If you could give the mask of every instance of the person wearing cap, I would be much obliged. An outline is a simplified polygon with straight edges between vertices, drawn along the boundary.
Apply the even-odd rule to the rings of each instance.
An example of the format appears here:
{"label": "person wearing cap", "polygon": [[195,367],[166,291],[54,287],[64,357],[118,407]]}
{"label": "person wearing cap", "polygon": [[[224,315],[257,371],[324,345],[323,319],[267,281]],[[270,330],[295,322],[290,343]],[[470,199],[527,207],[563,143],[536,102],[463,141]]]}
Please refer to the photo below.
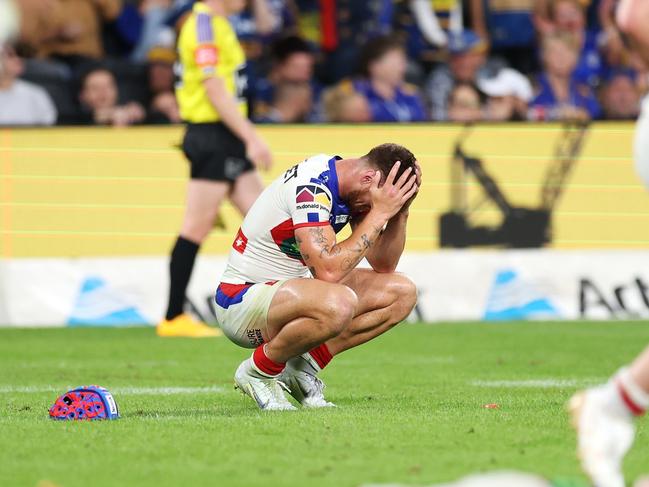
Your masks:
{"label": "person wearing cap", "polygon": [[460,33],[449,34],[448,41],[448,49],[450,56],[448,64],[443,64],[435,68],[430,75],[425,88],[426,94],[431,106],[431,115],[433,120],[440,121],[448,121],[448,103],[451,94],[456,84],[465,83],[475,85],[479,79],[489,77],[493,69],[487,65],[486,55],[487,47],[486,43],[472,31],[465,30]]}
{"label": "person wearing cap", "polygon": [[374,39],[368,43],[362,51],[359,64],[361,77],[352,81],[353,89],[363,95],[369,103],[373,122],[414,122],[427,120],[428,118],[423,101],[416,87],[410,85],[405,82],[405,74],[407,66],[407,62],[405,50],[401,42],[391,36],[382,36]]}
{"label": "person wearing cap", "polygon": [[533,89],[531,83],[524,75],[513,69],[509,68],[504,68],[491,78],[482,78],[478,81],[477,85],[481,92],[487,97],[484,109],[483,119],[490,121],[518,121],[527,119],[527,110],[528,104],[533,96]]}

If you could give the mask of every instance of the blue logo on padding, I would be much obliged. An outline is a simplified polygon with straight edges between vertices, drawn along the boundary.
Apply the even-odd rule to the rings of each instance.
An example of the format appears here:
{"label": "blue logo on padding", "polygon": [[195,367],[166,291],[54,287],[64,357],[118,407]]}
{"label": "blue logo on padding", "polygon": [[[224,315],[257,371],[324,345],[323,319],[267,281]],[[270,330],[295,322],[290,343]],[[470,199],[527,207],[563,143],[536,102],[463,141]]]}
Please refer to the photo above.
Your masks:
{"label": "blue logo on padding", "polygon": [[126,298],[116,290],[110,287],[101,277],[89,277],[83,282],[67,325],[74,326],[119,326],[148,324],[147,320],[143,317],[134,305],[128,302]]}
{"label": "blue logo on padding", "polygon": [[491,290],[483,319],[489,321],[519,320],[532,319],[546,319],[559,318],[560,314],[548,297],[543,295],[532,283],[526,282],[514,271],[507,269],[498,272]]}

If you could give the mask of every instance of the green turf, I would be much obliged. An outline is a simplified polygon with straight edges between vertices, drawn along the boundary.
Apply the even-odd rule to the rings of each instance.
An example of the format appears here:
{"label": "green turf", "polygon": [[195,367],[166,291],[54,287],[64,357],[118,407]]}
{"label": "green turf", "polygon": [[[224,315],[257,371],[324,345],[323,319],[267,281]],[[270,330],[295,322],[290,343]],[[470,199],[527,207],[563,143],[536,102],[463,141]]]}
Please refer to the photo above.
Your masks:
{"label": "green turf", "polygon": [[[366,482],[424,484],[449,480],[476,471],[511,468],[535,472],[555,478],[583,479],[573,454],[573,438],[563,406],[576,387],[520,387],[476,385],[473,381],[577,380],[581,384],[604,379],[649,343],[649,328],[645,324],[595,323],[555,324],[458,325],[404,325],[376,341],[339,356],[323,374],[329,399],[341,406],[334,410],[262,414],[250,400],[231,389],[233,370],[248,353],[225,340],[156,339],[151,329],[92,329],[0,330],[0,486],[34,486],[46,479],[61,487],[84,486],[355,486]],[[123,418],[114,422],[61,423],[48,420],[47,409],[57,394],[47,388],[60,389],[94,382],[115,389]],[[638,477],[646,468],[647,422],[641,422],[638,443],[625,464],[629,478]],[[138,388],[212,387],[213,393],[155,395],[136,393]],[[499,403],[500,409],[484,409],[483,404]]]}

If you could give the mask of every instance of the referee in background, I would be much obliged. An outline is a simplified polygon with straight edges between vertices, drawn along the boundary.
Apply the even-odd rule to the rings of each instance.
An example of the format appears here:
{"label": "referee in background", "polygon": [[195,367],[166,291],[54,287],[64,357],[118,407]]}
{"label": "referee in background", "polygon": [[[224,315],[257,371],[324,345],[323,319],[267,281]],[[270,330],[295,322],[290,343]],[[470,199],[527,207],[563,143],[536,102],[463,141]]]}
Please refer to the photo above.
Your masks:
{"label": "referee in background", "polygon": [[247,118],[245,56],[242,48],[226,17],[241,11],[245,5],[245,0],[203,0],[195,3],[179,34],[178,42],[180,79],[176,91],[182,119],[188,123],[182,147],[191,167],[191,178],[187,186],[186,208],[180,232],[171,254],[169,303],[165,318],[157,327],[157,335],[165,337],[201,337],[220,336],[220,331],[192,319],[184,310],[186,292],[198,250],[212,228],[223,200],[227,197],[244,216],[263,189],[262,181],[255,167],[268,170],[273,162],[270,150]]}

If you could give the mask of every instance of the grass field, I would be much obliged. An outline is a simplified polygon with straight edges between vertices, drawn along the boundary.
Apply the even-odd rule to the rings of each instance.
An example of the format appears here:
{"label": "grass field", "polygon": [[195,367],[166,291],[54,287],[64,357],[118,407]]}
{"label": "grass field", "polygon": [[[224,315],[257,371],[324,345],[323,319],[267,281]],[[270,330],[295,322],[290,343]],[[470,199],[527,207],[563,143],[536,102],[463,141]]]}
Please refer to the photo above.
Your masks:
{"label": "grass field", "polygon": [[[550,323],[546,324],[460,325],[404,325],[377,341],[335,358],[323,375],[329,396],[340,408],[322,411],[303,410],[295,413],[260,413],[252,401],[231,389],[233,370],[248,353],[225,340],[158,340],[151,329],[98,329],[0,330],[0,486],[189,486],[356,486],[367,482],[422,485],[449,480],[474,471],[513,468],[574,481],[569,485],[585,485],[573,453],[574,438],[563,405],[578,387],[602,381],[649,342],[649,328],[644,324]],[[90,383],[105,385],[115,393],[123,418],[114,422],[60,423],[49,420],[46,411],[57,395],[69,387]],[[648,434],[646,421],[640,423],[638,443],[624,466],[630,480],[649,470],[646,461]],[[499,404],[499,409],[485,409],[485,404]]]}

